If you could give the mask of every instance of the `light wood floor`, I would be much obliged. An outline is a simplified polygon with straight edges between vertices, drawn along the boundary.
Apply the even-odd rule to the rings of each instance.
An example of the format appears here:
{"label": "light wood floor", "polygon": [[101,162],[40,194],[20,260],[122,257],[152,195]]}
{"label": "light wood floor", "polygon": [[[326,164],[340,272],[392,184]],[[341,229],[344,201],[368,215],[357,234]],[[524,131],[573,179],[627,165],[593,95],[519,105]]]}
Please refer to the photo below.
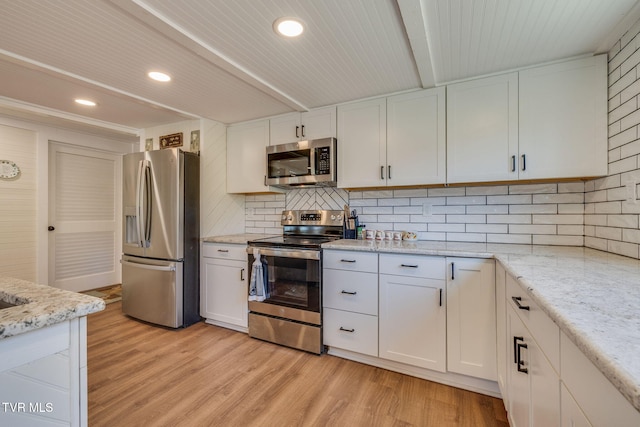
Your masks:
{"label": "light wood floor", "polygon": [[245,334],[201,323],[176,331],[148,325],[131,319],[121,314],[121,302],[108,305],[106,310],[88,317],[88,358],[89,426],[322,426],[509,426],[501,400],[326,355],[318,356],[252,339]]}

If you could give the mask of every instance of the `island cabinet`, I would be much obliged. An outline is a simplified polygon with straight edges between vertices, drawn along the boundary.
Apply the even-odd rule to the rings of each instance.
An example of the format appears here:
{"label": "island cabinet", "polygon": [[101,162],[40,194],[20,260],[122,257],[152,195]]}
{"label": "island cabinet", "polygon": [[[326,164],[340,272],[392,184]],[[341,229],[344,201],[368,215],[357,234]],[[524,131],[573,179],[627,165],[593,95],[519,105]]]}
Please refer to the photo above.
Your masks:
{"label": "island cabinet", "polygon": [[207,323],[247,332],[248,322],[248,293],[247,260],[246,245],[232,244],[208,243],[204,242],[202,247],[201,268],[201,281],[200,314]]}
{"label": "island cabinet", "polygon": [[0,403],[0,424],[4,426],[87,426],[87,392],[86,317],[80,317],[22,334],[0,340]]}
{"label": "island cabinet", "polygon": [[496,348],[496,322],[495,261],[491,259],[483,259],[448,257],[446,260],[447,266],[446,298],[447,314],[447,365],[449,371],[493,381],[497,381]]}
{"label": "island cabinet", "polygon": [[444,294],[445,282],[445,259],[441,257],[395,254],[380,254],[379,286],[380,290],[379,301],[379,357],[442,372],[446,372],[446,303]]}
{"label": "island cabinet", "polygon": [[325,251],[323,257],[323,337],[324,345],[331,346],[367,355],[378,356],[378,255],[374,253],[368,253],[345,251]]}
{"label": "island cabinet", "polygon": [[304,140],[309,140],[332,137],[336,138],[336,106],[301,112],[291,113],[271,118],[270,121],[270,145],[275,145],[291,143]]}

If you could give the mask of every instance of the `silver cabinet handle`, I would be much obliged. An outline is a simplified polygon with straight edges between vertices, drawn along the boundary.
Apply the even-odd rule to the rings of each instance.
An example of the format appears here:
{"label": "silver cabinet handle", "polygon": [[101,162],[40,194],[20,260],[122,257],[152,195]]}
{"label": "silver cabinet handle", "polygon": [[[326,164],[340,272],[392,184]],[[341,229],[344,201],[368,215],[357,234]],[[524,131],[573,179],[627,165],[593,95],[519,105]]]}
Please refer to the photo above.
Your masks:
{"label": "silver cabinet handle", "polygon": [[387,175],[388,179],[389,179],[393,178],[391,176],[391,165],[388,165],[388,171]]}
{"label": "silver cabinet handle", "polygon": [[244,273],[245,273],[245,269],[243,267],[240,271],[240,280],[243,281],[245,280]]}
{"label": "silver cabinet handle", "polygon": [[228,253],[230,251],[226,249],[219,249],[216,251],[224,253]]}
{"label": "silver cabinet handle", "polygon": [[382,180],[386,179],[384,177],[384,166],[380,166],[380,179]]}
{"label": "silver cabinet handle", "polygon": [[351,333],[355,332],[355,329],[351,328],[352,329],[343,328],[345,327],[340,327],[339,330],[342,331],[348,332]]}
{"label": "silver cabinet handle", "polygon": [[352,295],[356,295],[357,293],[356,291],[352,291],[354,292],[342,290],[341,293],[343,294]]}
{"label": "silver cabinet handle", "polygon": [[406,268],[417,268],[420,266],[416,265],[402,264],[399,266]]}
{"label": "silver cabinet handle", "polygon": [[341,259],[340,262],[349,263],[355,263],[356,261],[357,260]]}
{"label": "silver cabinet handle", "polygon": [[301,127],[297,126],[296,125],[296,129],[295,134],[296,138],[299,138],[299,128]]}

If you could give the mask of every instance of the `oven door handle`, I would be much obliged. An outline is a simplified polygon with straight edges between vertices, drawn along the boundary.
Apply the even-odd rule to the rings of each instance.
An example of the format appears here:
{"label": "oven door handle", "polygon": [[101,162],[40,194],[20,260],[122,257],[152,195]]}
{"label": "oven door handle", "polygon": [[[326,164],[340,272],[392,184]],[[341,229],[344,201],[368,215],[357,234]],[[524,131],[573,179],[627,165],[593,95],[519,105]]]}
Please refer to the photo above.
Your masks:
{"label": "oven door handle", "polygon": [[[261,247],[258,248],[260,255],[265,256],[270,256],[286,258],[304,259],[315,260],[320,260],[320,251],[312,250],[285,249],[277,248],[267,248]],[[252,254],[257,247],[247,246],[247,253]]]}

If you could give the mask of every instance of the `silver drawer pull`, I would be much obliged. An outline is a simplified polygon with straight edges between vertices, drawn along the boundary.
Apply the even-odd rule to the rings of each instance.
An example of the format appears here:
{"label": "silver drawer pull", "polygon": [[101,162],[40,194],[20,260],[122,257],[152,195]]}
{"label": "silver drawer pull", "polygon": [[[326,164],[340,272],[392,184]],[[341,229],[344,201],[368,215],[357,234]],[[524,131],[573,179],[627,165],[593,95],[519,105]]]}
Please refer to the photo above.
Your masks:
{"label": "silver drawer pull", "polygon": [[342,259],[339,261],[346,263],[355,263],[356,261],[357,260]]}
{"label": "silver drawer pull", "polygon": [[401,267],[410,268],[417,268],[420,266],[416,265],[411,265],[405,264],[401,264]]}
{"label": "silver drawer pull", "polygon": [[340,292],[343,294],[351,295],[355,295],[358,293],[355,291],[352,292],[343,290]]}
{"label": "silver drawer pull", "polygon": [[226,249],[219,249],[216,251],[224,253],[228,253],[230,251]]}
{"label": "silver drawer pull", "polygon": [[347,329],[343,327],[340,327],[339,330],[342,331],[348,332],[352,333],[355,332],[355,329],[351,328],[352,329]]}

